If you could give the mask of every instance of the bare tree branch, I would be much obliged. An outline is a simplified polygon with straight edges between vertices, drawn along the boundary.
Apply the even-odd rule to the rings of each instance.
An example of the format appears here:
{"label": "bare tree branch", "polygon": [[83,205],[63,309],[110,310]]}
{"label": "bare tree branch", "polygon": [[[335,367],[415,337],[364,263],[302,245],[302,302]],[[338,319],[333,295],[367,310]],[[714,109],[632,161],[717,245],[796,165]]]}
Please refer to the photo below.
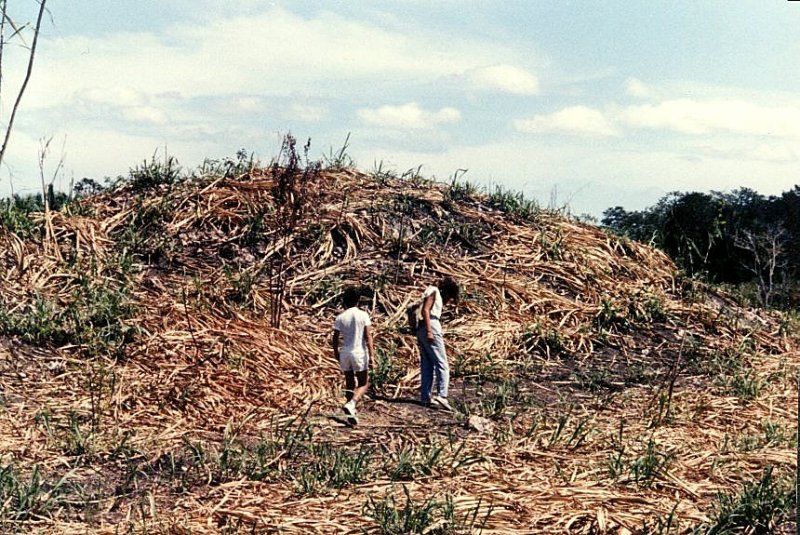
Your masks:
{"label": "bare tree branch", "polygon": [[[18,93],[9,118],[2,147],[0,147],[0,164],[2,164],[8,144],[16,115],[23,95],[30,79],[32,73],[35,54],[41,27],[41,24],[45,10],[46,0],[41,0],[32,42],[30,50],[28,64],[25,77]],[[11,23],[10,19],[5,18]]]}
{"label": "bare tree branch", "polygon": [[734,242],[735,246],[751,254],[751,263],[743,263],[744,267],[756,277],[763,304],[767,307],[771,306],[774,293],[781,283],[778,279],[783,278],[787,264],[785,253],[785,229],[778,227],[758,233],[748,230],[743,230],[735,236]]}

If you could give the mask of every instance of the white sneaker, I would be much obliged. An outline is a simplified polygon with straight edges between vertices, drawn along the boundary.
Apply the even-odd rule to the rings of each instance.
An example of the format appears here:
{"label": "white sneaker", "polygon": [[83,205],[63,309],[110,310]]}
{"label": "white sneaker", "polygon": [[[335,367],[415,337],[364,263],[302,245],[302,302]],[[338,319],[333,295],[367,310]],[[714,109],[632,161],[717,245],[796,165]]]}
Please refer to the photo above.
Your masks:
{"label": "white sneaker", "polygon": [[355,401],[351,400],[344,404],[343,409],[344,412],[347,416],[348,423],[355,426],[358,422],[357,413],[356,415]]}
{"label": "white sneaker", "polygon": [[437,407],[445,410],[450,412],[454,412],[454,410],[446,398],[437,395],[432,397],[431,402],[431,406]]}

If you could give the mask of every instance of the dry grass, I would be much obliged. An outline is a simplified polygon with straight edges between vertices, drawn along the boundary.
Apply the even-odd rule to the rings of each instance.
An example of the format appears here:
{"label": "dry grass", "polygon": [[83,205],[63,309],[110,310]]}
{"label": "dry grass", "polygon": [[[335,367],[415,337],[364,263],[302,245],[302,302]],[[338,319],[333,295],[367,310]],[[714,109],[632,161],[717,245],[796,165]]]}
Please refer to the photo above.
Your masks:
{"label": "dry grass", "polygon": [[[779,315],[747,312],[695,281],[682,279],[664,254],[543,210],[523,220],[489,207],[485,197],[451,200],[447,186],[414,180],[374,178],[352,170],[327,171],[309,183],[308,204],[293,232],[282,234],[273,195],[274,171],[254,170],[245,175],[158,186],[138,192],[126,187],[81,201],[84,215],[42,214],[43,239],[27,242],[0,228],[0,297],[8,319],[0,353],[0,468],[11,465],[25,485],[37,465],[44,481],[31,507],[20,513],[18,494],[4,493],[5,526],[42,533],[324,533],[397,532],[384,512],[394,512],[445,533],[480,531],[484,533],[636,533],[686,531],[712,518],[718,492],[734,493],[770,465],[782,476],[794,470],[793,415],[797,344]],[[361,283],[375,290],[369,304],[380,348],[397,373],[363,405],[361,426],[349,430],[332,418],[341,401],[339,372],[327,348],[341,287]],[[403,332],[404,308],[427,285],[446,273],[463,284],[464,300],[445,317],[457,415],[445,415],[412,404],[418,382],[413,338]],[[491,419],[494,431],[481,434],[468,426],[469,415]],[[26,341],[34,317],[54,328]],[[271,315],[280,300],[282,328],[272,328]]]}

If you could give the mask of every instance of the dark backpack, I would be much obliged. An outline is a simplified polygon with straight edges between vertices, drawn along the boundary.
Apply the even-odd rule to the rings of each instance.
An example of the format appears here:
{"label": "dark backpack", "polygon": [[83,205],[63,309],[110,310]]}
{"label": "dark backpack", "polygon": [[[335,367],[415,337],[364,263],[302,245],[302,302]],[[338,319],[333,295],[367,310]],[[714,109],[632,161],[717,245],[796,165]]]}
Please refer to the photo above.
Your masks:
{"label": "dark backpack", "polygon": [[420,323],[421,319],[422,302],[418,302],[407,305],[406,310],[407,323],[411,333],[416,333]]}

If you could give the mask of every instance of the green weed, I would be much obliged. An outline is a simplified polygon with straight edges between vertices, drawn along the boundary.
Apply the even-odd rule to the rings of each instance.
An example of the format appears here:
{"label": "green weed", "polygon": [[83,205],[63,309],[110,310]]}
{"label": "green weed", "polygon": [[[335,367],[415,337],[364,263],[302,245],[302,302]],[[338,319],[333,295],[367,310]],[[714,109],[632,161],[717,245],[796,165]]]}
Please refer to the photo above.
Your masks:
{"label": "green weed", "polygon": [[700,527],[696,532],[706,535],[718,535],[733,533],[772,534],[781,522],[785,521],[793,509],[794,497],[789,482],[773,477],[773,468],[770,466],[765,469],[757,482],[746,482],[738,495],[718,494],[718,501],[713,522]]}
{"label": "green weed", "polygon": [[377,347],[375,357],[369,371],[369,379],[370,387],[376,391],[382,391],[389,386],[398,384],[404,375],[403,369],[397,365],[394,358],[397,350],[395,342],[391,342],[387,347]]}
{"label": "green weed", "polygon": [[622,331],[628,327],[628,320],[622,312],[621,308],[610,298],[604,297],[601,301],[601,306],[593,321],[594,325],[601,330],[608,330],[615,328]]}
{"label": "green weed", "polygon": [[44,204],[41,194],[23,196],[15,195],[9,198],[0,199],[0,228],[4,228],[18,235],[20,238],[37,240],[41,238],[42,234],[42,227],[40,222],[34,220],[31,216],[32,213],[44,211]]}
{"label": "green weed", "polygon": [[382,160],[379,162],[374,162],[374,167],[370,174],[372,178],[382,186],[386,185],[392,180],[398,179],[397,171],[384,167],[384,163]]}
{"label": "green weed", "polygon": [[728,387],[733,394],[743,399],[750,400],[756,399],[759,395],[764,385],[763,380],[757,376],[753,370],[739,371],[727,380]]}
{"label": "green weed", "polygon": [[193,175],[195,179],[207,176],[214,177],[237,178],[252,172],[258,164],[255,160],[253,152],[249,153],[243,148],[237,151],[235,157],[227,157],[220,159],[205,159]]}
{"label": "green weed", "polygon": [[351,134],[349,131],[341,148],[334,152],[333,147],[330,147],[329,154],[323,157],[325,168],[329,170],[340,171],[340,170],[351,169],[355,167],[355,163],[349,154],[348,151],[350,147],[350,138]]}
{"label": "green weed", "polygon": [[164,196],[161,200],[146,202],[143,197],[137,197],[134,202],[133,215],[115,238],[118,256],[129,263],[135,260],[141,260],[148,264],[157,264],[165,260],[170,263],[178,247],[176,242],[170,235],[167,226],[172,217],[173,208],[168,197]]}
{"label": "green weed", "polygon": [[403,480],[412,480],[419,476],[428,476],[447,466],[452,466],[457,459],[449,458],[444,446],[436,441],[432,441],[427,444],[422,444],[416,448],[405,446],[397,452],[389,454],[385,467],[390,479],[394,481]]}
{"label": "green weed", "polygon": [[451,180],[450,185],[446,193],[446,200],[453,201],[472,201],[479,194],[480,190],[478,186],[468,181],[458,181],[468,171],[465,169],[457,169]]}
{"label": "green weed", "polygon": [[295,480],[302,492],[308,494],[317,493],[323,486],[337,489],[366,481],[371,471],[371,450],[363,447],[354,453],[339,446],[326,443],[312,446],[310,459],[302,466]]}
{"label": "green weed", "polygon": [[591,423],[591,417],[586,417],[580,418],[575,422],[573,427],[569,426],[572,422],[572,408],[565,413],[560,413],[555,421],[555,425],[547,438],[545,445],[546,448],[552,448],[560,444],[569,449],[575,450],[585,443],[594,429]]}
{"label": "green weed", "polygon": [[142,164],[135,167],[130,170],[128,180],[134,190],[142,190],[151,188],[161,185],[171,185],[177,182],[181,177],[181,169],[176,158],[172,156],[167,155],[163,161],[154,153],[150,161],[144,160]]}
{"label": "green weed", "polygon": [[520,336],[520,341],[519,346],[527,353],[539,352],[544,355],[548,359],[561,353],[565,350],[565,342],[560,332],[557,328],[549,327],[546,328],[538,323],[532,323]]}
{"label": "green weed", "polygon": [[652,524],[646,520],[643,524],[641,530],[641,535],[669,535],[672,533],[680,533],[676,518],[676,513],[678,502],[676,502],[671,511],[665,517],[659,514],[656,517]]}
{"label": "green weed", "polygon": [[132,341],[136,330],[126,322],[136,312],[126,287],[115,287],[107,281],[104,285],[84,277],[80,277],[69,301],[62,303],[41,295],[36,295],[31,303],[12,312],[6,307],[0,308],[0,333],[17,336],[30,344],[62,346],[68,344],[77,344],[85,356],[95,356],[101,354],[119,356],[123,347]]}
{"label": "green weed", "polygon": [[452,497],[448,494],[442,502],[431,497],[418,503],[413,500],[407,487],[403,485],[405,504],[397,499],[393,493],[386,495],[380,502],[370,495],[361,512],[375,521],[378,532],[383,535],[427,534],[436,535],[449,535],[473,533],[481,534],[494,508],[489,507],[482,519],[478,520],[481,513],[481,502],[460,516],[457,512]]}
{"label": "green weed", "polygon": [[662,298],[656,295],[649,293],[639,293],[629,304],[629,317],[634,321],[641,323],[663,323],[667,318],[667,313]]}
{"label": "green weed", "polygon": [[515,219],[526,221],[536,221],[540,212],[539,204],[534,200],[530,199],[526,199],[522,192],[516,192],[497,186],[489,195],[487,201],[490,207],[494,208],[503,212]]}
{"label": "green weed", "polygon": [[661,476],[665,473],[673,459],[673,455],[659,451],[658,446],[654,439],[650,438],[645,449],[640,456],[633,460],[630,464],[630,472],[632,480],[636,482],[640,487],[648,488],[653,485],[657,478]]}
{"label": "green weed", "polygon": [[33,467],[29,480],[22,479],[13,466],[9,465],[0,469],[0,527],[11,525],[36,518],[48,517],[51,511],[58,506],[60,494],[64,483],[63,479],[55,483],[51,483],[43,479],[38,465]]}

